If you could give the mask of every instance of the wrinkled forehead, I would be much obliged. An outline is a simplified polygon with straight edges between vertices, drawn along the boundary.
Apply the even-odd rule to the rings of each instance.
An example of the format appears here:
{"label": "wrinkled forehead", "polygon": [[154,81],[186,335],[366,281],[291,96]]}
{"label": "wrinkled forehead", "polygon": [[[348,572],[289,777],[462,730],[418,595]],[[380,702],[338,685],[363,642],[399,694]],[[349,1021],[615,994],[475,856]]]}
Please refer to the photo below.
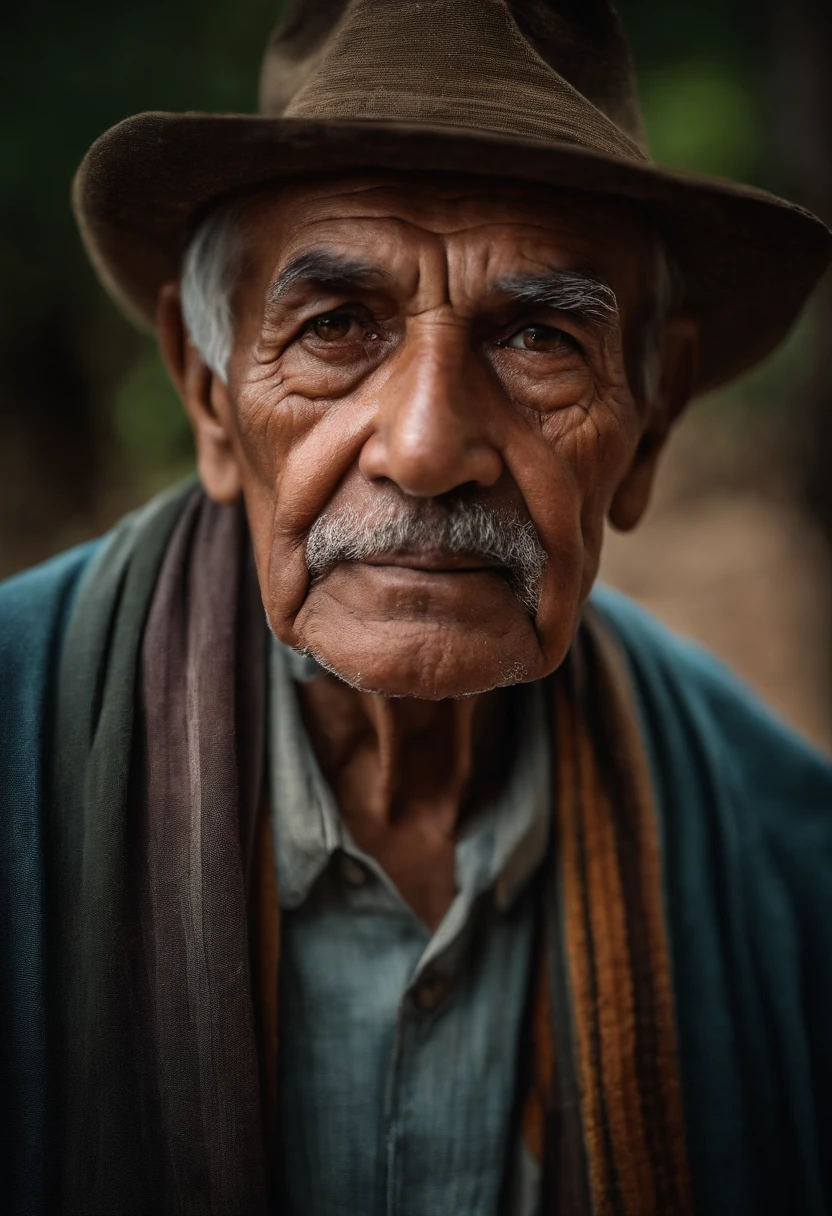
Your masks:
{"label": "wrinkled forehead", "polygon": [[641,297],[656,265],[656,238],[648,218],[627,201],[604,199],[537,185],[459,175],[364,175],[307,179],[264,191],[251,199],[242,221],[249,273],[263,286],[291,259],[311,249],[325,247],[345,256],[356,255],[382,263],[392,274],[413,275],[413,264],[426,250],[439,248],[474,275],[486,277],[539,265],[589,269],[612,285],[622,306]]}

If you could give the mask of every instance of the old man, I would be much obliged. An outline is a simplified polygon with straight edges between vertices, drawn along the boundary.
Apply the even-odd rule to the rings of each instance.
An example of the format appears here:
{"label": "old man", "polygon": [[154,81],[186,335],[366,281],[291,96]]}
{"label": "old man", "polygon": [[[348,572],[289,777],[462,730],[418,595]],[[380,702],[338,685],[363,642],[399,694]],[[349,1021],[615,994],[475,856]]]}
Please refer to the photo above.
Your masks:
{"label": "old man", "polygon": [[630,530],[643,514],[664,440],[691,395],[750,367],[784,337],[827,262],[830,235],[813,216],[758,191],[658,170],[644,149],[630,59],[616,15],[604,0],[296,0],[266,50],[260,116],[141,114],[100,137],[79,170],[74,201],[86,246],[105,284],[135,318],[153,327],[194,431],[200,480],[159,497],[105,536],[10,581],[0,591],[3,746],[3,1212],[95,1216],[310,1214],[821,1215],[832,1210],[832,950],[829,942],[832,767],[765,713],[719,666],[618,597],[593,589],[606,522]]}

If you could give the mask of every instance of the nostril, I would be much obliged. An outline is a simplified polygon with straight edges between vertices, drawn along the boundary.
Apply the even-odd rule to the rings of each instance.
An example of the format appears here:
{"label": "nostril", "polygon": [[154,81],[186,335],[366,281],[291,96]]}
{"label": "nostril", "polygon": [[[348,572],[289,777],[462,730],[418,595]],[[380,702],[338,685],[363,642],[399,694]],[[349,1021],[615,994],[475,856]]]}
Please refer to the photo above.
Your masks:
{"label": "nostril", "polygon": [[474,480],[468,480],[453,488],[437,496],[437,501],[443,505],[450,506],[461,500],[468,500],[480,496],[482,492],[482,487],[478,481]]}
{"label": "nostril", "polygon": [[395,479],[387,474],[372,468],[363,467],[359,466],[360,470],[366,481],[376,486],[381,487],[396,486]]}

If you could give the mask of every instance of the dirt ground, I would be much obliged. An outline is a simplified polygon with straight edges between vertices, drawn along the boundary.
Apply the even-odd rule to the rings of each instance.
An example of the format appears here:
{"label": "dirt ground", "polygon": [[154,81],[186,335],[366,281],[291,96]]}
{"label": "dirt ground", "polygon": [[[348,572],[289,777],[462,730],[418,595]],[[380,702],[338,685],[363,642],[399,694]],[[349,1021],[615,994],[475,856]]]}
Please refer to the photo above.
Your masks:
{"label": "dirt ground", "polygon": [[822,748],[832,753],[832,580],[827,553],[811,522],[783,481],[745,466],[737,477],[731,477],[731,453],[721,449],[711,467],[712,419],[695,412],[682,425],[668,450],[650,511],[638,529],[630,535],[608,534],[600,577],[640,602],[673,629],[699,640],[740,674],[776,711]]}

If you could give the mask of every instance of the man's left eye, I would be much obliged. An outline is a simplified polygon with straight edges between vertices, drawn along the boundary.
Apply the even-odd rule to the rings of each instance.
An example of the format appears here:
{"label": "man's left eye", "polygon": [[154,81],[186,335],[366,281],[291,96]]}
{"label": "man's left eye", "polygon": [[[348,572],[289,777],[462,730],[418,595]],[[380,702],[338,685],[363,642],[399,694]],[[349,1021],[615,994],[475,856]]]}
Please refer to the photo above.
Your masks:
{"label": "man's left eye", "polygon": [[351,336],[357,336],[354,331],[359,328],[356,318],[348,313],[333,313],[321,315],[315,318],[309,323],[309,328],[315,336],[325,342],[333,342],[342,341]]}
{"label": "man's left eye", "polygon": [[526,326],[518,331],[502,344],[509,348],[514,349],[548,353],[566,349],[575,349],[576,344],[570,335],[561,330],[554,327],[540,324]]}

